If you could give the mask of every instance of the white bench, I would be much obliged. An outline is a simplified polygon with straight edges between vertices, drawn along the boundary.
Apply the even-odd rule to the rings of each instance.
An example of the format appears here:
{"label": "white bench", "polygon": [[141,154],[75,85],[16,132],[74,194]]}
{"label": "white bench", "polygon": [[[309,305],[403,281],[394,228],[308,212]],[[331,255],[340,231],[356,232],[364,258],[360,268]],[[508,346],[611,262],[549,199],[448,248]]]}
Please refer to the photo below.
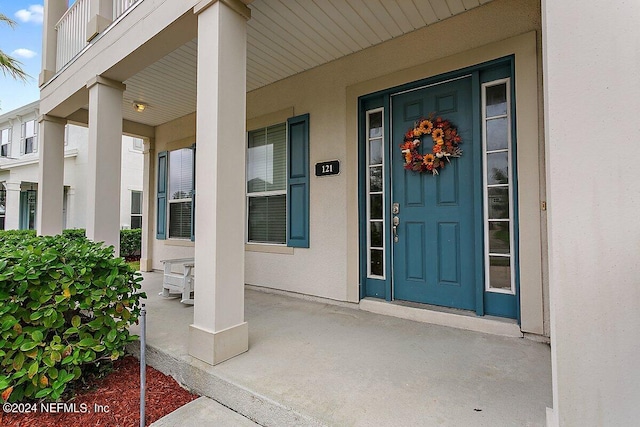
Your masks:
{"label": "white bench", "polygon": [[194,258],[182,258],[180,259],[169,259],[160,261],[164,264],[163,289],[160,295],[164,297],[169,297],[173,294],[181,294],[182,298],[181,303],[194,305],[194,301],[192,294],[194,290],[194,284],[195,280],[194,273],[195,268]]}

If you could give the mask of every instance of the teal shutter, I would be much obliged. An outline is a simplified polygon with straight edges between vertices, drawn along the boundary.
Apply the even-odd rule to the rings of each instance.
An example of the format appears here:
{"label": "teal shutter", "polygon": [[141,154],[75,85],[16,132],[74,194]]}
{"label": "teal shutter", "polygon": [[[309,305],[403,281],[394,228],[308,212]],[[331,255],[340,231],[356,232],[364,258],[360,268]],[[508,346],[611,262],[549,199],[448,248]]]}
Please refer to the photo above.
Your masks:
{"label": "teal shutter", "polygon": [[193,155],[192,172],[193,176],[192,180],[191,203],[191,241],[195,241],[195,205],[196,171],[196,145],[194,144],[192,145]]}
{"label": "teal shutter", "polygon": [[166,225],[167,203],[167,184],[168,162],[168,154],[166,150],[158,154],[157,193],[157,206],[156,215],[157,219],[156,226],[156,239],[161,240],[166,240],[166,231],[167,227]]}
{"label": "teal shutter", "polygon": [[26,191],[20,191],[20,206],[19,229],[21,230],[28,229],[28,195]]}
{"label": "teal shutter", "polygon": [[291,247],[309,248],[309,242],[309,125],[309,114],[289,118],[287,122],[288,132],[287,193],[287,245]]}

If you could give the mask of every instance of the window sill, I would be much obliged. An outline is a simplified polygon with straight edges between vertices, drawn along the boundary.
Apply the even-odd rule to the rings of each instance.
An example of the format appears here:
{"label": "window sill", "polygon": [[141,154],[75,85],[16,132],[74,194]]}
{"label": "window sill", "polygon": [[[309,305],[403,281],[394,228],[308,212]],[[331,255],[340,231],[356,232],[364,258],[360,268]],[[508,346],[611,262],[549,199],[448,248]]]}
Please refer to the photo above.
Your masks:
{"label": "window sill", "polygon": [[245,252],[252,252],[271,253],[293,255],[294,253],[294,248],[283,245],[269,244],[249,243],[245,243]]}
{"label": "window sill", "polygon": [[165,240],[164,239],[164,244],[168,246],[177,246],[190,247],[194,247],[196,243],[188,239],[182,239],[170,238]]}

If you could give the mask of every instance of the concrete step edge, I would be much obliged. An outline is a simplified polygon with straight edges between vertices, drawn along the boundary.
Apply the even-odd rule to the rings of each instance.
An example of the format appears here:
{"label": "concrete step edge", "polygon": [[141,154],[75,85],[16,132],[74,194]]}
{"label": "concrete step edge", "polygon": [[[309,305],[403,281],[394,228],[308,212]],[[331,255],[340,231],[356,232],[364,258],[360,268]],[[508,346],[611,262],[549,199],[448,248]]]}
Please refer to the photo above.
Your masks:
{"label": "concrete step edge", "polygon": [[[146,363],[161,372],[172,377],[185,388],[199,395],[208,397],[228,408],[265,427],[311,426],[316,427],[325,427],[326,424],[310,416],[299,412],[270,398],[257,393],[207,370],[208,365],[190,356],[182,358],[176,358],[153,346],[146,345]],[[128,344],[127,350],[138,359],[140,354],[140,341]]]}

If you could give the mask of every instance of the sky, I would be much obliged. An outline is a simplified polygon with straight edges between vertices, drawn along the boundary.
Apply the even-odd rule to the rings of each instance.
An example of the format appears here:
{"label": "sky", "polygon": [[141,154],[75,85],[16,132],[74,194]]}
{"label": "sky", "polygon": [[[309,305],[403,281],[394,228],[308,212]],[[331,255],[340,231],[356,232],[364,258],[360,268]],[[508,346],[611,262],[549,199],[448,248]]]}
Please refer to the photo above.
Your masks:
{"label": "sky", "polygon": [[22,69],[30,76],[26,83],[14,80],[9,76],[5,76],[0,71],[0,115],[39,99],[38,77],[41,70],[43,0],[0,0],[0,12],[15,21],[16,25],[13,29],[6,25],[0,25],[0,50],[16,59],[22,63]]}

